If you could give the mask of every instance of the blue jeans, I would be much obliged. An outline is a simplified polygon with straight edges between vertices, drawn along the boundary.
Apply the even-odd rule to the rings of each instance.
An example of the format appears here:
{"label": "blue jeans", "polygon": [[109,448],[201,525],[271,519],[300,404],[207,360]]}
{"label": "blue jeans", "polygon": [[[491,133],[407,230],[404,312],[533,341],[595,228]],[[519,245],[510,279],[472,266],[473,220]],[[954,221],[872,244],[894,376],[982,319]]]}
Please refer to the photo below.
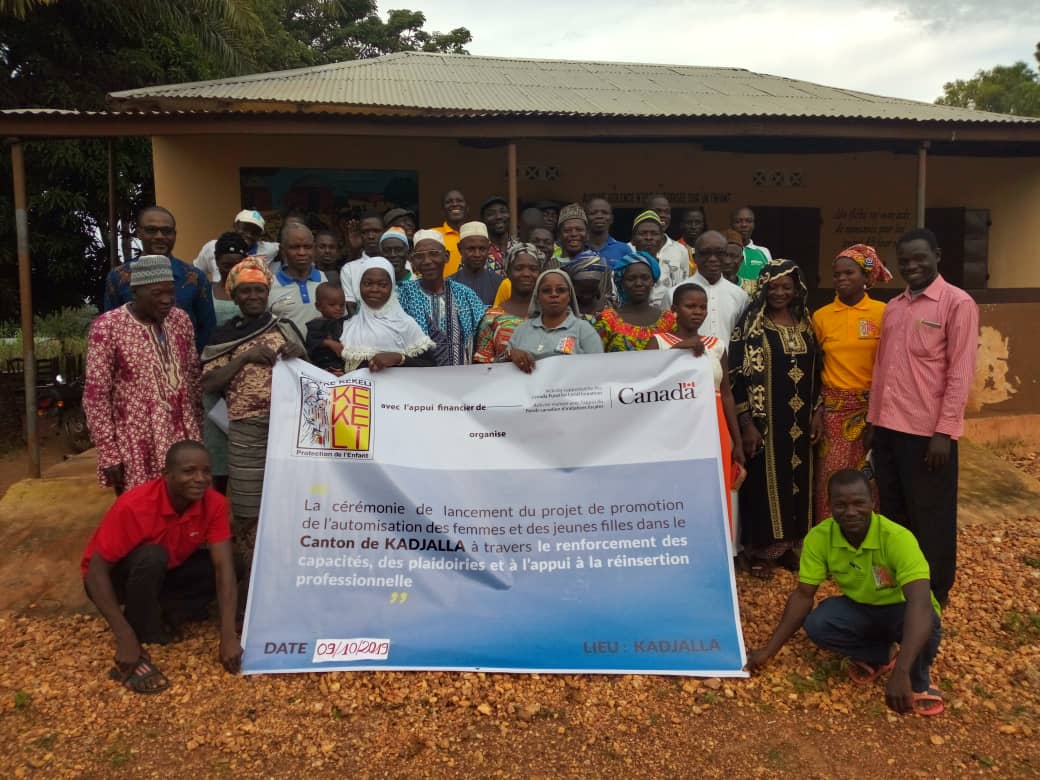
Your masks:
{"label": "blue jeans", "polygon": [[[822,648],[877,666],[886,664],[889,660],[891,642],[901,642],[906,603],[878,606],[861,604],[844,596],[826,598],[810,613],[804,624],[804,629],[811,640]],[[931,608],[932,628],[930,637],[911,667],[910,678],[914,692],[925,692],[930,686],[929,670],[937,654],[941,638],[941,624],[938,616]]]}

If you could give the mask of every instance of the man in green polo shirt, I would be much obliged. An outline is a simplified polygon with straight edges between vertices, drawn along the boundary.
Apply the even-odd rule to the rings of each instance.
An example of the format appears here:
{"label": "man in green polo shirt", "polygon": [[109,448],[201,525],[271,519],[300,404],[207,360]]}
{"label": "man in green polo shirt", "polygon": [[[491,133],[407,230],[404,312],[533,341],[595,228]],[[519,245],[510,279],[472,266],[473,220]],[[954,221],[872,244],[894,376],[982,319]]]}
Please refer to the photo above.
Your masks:
{"label": "man in green polo shirt", "polygon": [[[859,683],[868,684],[885,672],[892,671],[885,691],[886,705],[898,712],[914,712],[928,716],[940,714],[945,707],[940,692],[930,685],[929,671],[941,640],[940,611],[929,585],[929,567],[913,535],[905,528],[872,511],[872,497],[869,483],[860,470],[837,471],[827,483],[831,516],[810,531],[804,539],[798,586],[789,595],[782,618],[765,646],[748,653],[747,670],[766,664],[803,625],[809,638],[819,646],[848,657],[850,678]],[[813,610],[815,590],[830,575],[844,595],[825,599]],[[890,652],[893,641],[901,646],[894,658]]]}

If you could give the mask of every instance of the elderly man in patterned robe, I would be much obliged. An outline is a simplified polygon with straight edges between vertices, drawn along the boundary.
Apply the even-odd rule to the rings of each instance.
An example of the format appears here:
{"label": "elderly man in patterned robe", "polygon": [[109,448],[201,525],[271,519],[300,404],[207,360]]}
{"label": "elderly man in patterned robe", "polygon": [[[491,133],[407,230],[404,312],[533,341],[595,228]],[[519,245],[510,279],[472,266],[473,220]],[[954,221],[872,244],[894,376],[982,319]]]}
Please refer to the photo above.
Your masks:
{"label": "elderly man in patterned robe", "polygon": [[175,443],[184,439],[201,440],[200,364],[195,347],[195,334],[189,315],[174,306],[175,288],[171,262],[166,256],[153,255],[140,257],[131,267],[132,301],[99,316],[91,326],[88,342],[86,373],[83,403],[92,439],[97,449],[99,484],[113,487],[117,495],[160,476],[167,450]]}

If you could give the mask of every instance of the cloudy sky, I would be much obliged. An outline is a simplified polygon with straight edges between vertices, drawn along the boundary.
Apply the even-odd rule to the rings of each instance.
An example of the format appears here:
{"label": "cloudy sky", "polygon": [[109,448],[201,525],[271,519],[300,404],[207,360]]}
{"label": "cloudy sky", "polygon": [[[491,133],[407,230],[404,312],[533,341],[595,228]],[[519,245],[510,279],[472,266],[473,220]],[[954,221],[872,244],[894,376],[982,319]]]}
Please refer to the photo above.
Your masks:
{"label": "cloudy sky", "polygon": [[[1040,36],[1040,21],[1035,0],[882,0],[873,3],[848,0],[731,0],[725,3],[706,0],[651,0],[641,3],[607,0],[522,0],[478,5],[470,0],[416,0],[406,6],[424,11],[428,29],[442,31],[465,25],[474,34],[470,53],[496,56],[644,62],[735,67],[880,94],[929,101],[941,95],[943,83],[958,78],[969,78],[979,69],[1025,60],[1035,67],[1033,53]],[[391,7],[381,0],[381,10]]]}

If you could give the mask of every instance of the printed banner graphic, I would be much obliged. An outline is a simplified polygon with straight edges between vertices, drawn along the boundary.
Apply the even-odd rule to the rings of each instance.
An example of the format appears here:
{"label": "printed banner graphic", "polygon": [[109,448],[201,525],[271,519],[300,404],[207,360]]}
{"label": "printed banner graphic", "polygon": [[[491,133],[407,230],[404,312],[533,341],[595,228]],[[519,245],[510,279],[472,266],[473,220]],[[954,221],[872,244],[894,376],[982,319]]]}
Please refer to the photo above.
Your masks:
{"label": "printed banner graphic", "polygon": [[740,628],[720,462],[719,432],[711,363],[683,350],[619,355],[584,355],[543,359],[529,376],[509,364],[455,368],[390,369],[373,376],[365,369],[339,379],[301,361],[279,362],[275,368],[265,484],[243,637],[245,673],[391,669],[635,673],[744,677],[745,652]]}

